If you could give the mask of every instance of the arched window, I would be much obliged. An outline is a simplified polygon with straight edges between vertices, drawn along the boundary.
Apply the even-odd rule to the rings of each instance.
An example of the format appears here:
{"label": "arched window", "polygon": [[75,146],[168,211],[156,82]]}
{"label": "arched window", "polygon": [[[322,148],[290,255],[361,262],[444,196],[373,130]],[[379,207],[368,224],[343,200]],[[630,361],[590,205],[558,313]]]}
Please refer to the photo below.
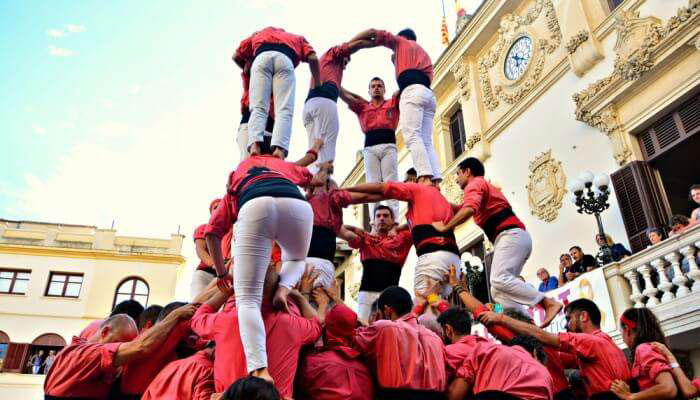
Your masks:
{"label": "arched window", "polygon": [[65,340],[59,335],[52,333],[47,333],[41,335],[34,339],[31,345],[40,346],[44,346],[61,347],[66,346]]}
{"label": "arched window", "polygon": [[136,277],[129,277],[121,282],[118,286],[115,295],[114,302],[112,308],[116,305],[123,301],[132,299],[138,302],[145,307],[147,306],[149,291],[149,286],[143,279]]}
{"label": "arched window", "polygon": [[7,343],[9,343],[10,342],[9,335],[8,335],[3,331],[0,330],[0,344]]}

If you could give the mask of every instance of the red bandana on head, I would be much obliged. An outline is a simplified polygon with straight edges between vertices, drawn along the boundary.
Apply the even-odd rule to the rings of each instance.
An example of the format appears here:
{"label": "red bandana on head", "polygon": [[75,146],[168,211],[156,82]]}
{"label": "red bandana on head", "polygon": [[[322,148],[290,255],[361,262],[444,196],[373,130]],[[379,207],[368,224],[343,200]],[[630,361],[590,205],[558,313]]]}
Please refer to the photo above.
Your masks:
{"label": "red bandana on head", "polygon": [[355,333],[355,329],[357,325],[357,314],[348,307],[342,304],[338,304],[325,316],[326,332],[326,348],[340,352],[348,358],[353,359],[360,356],[360,352],[350,347],[350,343]]}

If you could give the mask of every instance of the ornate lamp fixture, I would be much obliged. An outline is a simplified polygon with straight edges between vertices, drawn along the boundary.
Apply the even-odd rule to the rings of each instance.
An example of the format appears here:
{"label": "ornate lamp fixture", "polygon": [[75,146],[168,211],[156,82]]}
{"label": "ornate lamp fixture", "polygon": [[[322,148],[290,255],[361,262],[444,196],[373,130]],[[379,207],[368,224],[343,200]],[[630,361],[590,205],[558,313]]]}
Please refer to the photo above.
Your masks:
{"label": "ornate lamp fixture", "polygon": [[[572,199],[573,203],[578,207],[577,211],[581,214],[594,214],[598,227],[598,232],[601,237],[606,238],[601,218],[600,213],[609,208],[608,198],[610,193],[609,188],[609,177],[604,174],[595,175],[589,171],[585,171],[569,185],[569,190],[575,195]],[[613,261],[612,252],[605,238],[603,246],[602,244],[596,257],[600,264],[604,265]]]}

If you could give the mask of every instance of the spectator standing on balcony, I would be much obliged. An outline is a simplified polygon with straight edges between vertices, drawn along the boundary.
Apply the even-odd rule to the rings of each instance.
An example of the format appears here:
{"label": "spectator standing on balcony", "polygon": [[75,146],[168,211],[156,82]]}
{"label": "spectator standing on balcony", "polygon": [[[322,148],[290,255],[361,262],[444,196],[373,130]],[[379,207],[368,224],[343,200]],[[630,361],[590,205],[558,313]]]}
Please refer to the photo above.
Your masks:
{"label": "spectator standing on balcony", "polygon": [[[693,184],[690,188],[689,192],[690,200],[695,202],[696,204],[700,205],[700,184]],[[693,225],[700,223],[700,207],[697,207],[692,211],[690,220],[690,224]]]}
{"label": "spectator standing on balcony", "polygon": [[549,272],[545,268],[541,268],[537,271],[537,275],[541,282],[538,288],[539,292],[546,292],[550,290],[556,289],[560,283],[556,277],[550,276]]}
{"label": "spectator standing on balcony", "polygon": [[677,388],[672,373],[672,369],[664,355],[653,347],[652,342],[668,343],[658,320],[652,311],[647,308],[630,308],[625,311],[620,318],[620,326],[622,333],[622,339],[634,355],[632,370],[632,378],[639,388],[633,396],[629,383],[616,379],[611,385],[611,391],[621,399],[645,399],[666,400],[674,399],[677,393]]}
{"label": "spectator standing on balcony", "polygon": [[44,370],[44,374],[47,374],[49,370],[53,364],[55,360],[56,354],[55,350],[50,350],[48,355],[44,361],[44,366],[45,366]]}
{"label": "spectator standing on balcony", "polygon": [[[562,286],[568,282],[572,281],[581,274],[586,271],[579,269],[574,269],[573,261],[571,255],[567,253],[560,254],[559,277],[559,286]],[[580,265],[576,267],[576,268],[580,268]]]}
{"label": "spectator standing on balcony", "polygon": [[596,242],[600,248],[601,247],[606,244],[608,245],[611,250],[612,257],[615,262],[619,261],[624,258],[631,256],[631,252],[620,243],[615,243],[610,235],[606,234],[605,235],[597,234],[596,237]]}
{"label": "spectator standing on balcony", "polygon": [[676,214],[671,217],[669,224],[671,231],[669,234],[669,238],[679,234],[683,233],[690,225],[690,221],[685,215]]}
{"label": "spectator standing on balcony", "polygon": [[43,350],[39,350],[39,352],[31,356],[29,361],[28,364],[31,365],[32,369],[32,374],[36,374],[35,375],[40,373],[43,362],[44,351]]}
{"label": "spectator standing on balcony", "polygon": [[665,233],[662,228],[654,227],[653,228],[649,228],[647,231],[647,237],[650,243],[649,247],[655,245],[659,243],[665,239]]}
{"label": "spectator standing on balcony", "polygon": [[591,271],[599,266],[594,257],[588,254],[584,254],[580,246],[572,246],[569,251],[570,254],[574,262],[572,268],[583,273]]}

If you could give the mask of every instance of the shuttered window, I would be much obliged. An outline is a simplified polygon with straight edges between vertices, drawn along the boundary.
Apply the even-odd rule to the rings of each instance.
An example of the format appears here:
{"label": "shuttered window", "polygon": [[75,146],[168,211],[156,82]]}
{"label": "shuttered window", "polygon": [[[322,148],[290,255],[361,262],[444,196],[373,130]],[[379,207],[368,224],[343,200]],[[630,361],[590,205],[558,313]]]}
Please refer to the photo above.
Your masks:
{"label": "shuttered window", "polygon": [[454,113],[450,119],[450,131],[451,141],[453,153],[453,158],[455,159],[461,155],[465,151],[466,147],[466,135],[463,118],[461,108]]}
{"label": "shuttered window", "polygon": [[647,161],[652,161],[690,136],[700,132],[700,94],[692,98],[667,115],[663,117],[646,130],[639,135],[640,146]]}
{"label": "shuttered window", "polygon": [[648,228],[664,226],[664,222],[667,218],[659,183],[654,172],[645,161],[633,161],[611,174],[611,180],[622,215],[627,235],[633,252],[644,249],[648,244],[646,234]]}

